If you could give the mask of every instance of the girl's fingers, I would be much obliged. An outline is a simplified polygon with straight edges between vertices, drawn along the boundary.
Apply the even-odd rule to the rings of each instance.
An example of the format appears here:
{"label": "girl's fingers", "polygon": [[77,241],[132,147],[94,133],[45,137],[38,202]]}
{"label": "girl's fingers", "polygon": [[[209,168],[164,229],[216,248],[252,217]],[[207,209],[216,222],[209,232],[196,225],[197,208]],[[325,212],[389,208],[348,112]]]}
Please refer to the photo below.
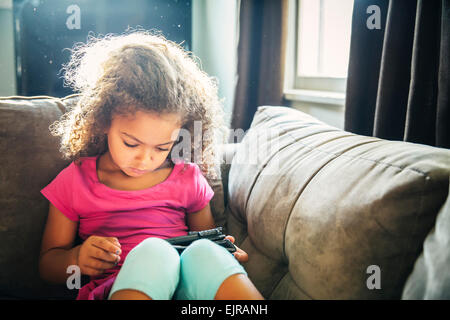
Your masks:
{"label": "girl's fingers", "polygon": [[106,251],[114,254],[119,255],[121,254],[121,250],[120,246],[115,243],[114,244],[114,240],[108,240],[112,238],[99,237],[95,237],[92,241],[92,245],[98,248],[102,249]]}
{"label": "girl's fingers", "polygon": [[239,262],[247,262],[248,260],[248,254],[244,251],[238,248],[236,252],[233,253],[236,258]]}
{"label": "girl's fingers", "polygon": [[93,247],[90,256],[94,258],[95,258],[109,262],[113,262],[111,263],[117,262],[120,260],[120,256],[96,247]]}
{"label": "girl's fingers", "polygon": [[[233,253],[233,254],[239,262],[247,262],[248,260],[248,254],[237,246],[235,246],[237,251]],[[228,235],[224,238],[227,239],[234,244],[235,240],[234,236]]]}
{"label": "girl's fingers", "polygon": [[233,236],[229,235],[228,235],[224,238],[230,240],[234,245],[235,239]]}
{"label": "girl's fingers", "polygon": [[105,239],[111,242],[120,248],[121,246],[117,238],[115,237],[106,237]]}

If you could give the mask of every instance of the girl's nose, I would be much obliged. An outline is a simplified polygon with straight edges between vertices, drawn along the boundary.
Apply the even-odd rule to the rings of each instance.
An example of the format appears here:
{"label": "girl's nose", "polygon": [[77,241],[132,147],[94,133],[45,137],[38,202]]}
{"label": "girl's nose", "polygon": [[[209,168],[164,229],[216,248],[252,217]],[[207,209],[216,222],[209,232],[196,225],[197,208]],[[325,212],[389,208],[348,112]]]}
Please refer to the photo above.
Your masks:
{"label": "girl's nose", "polygon": [[144,151],[138,154],[136,158],[137,162],[141,164],[139,169],[149,169],[149,168],[153,162],[153,155],[152,151],[148,150],[144,150]]}

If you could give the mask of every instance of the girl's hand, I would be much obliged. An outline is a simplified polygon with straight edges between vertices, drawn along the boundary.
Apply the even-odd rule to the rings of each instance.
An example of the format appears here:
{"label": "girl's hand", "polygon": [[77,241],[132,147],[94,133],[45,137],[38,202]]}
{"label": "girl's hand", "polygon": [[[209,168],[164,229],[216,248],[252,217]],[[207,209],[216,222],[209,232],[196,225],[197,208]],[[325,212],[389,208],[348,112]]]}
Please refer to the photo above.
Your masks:
{"label": "girl's hand", "polygon": [[[233,254],[238,261],[241,262],[247,262],[248,260],[248,254],[244,251],[236,246],[237,251],[233,253]],[[224,238],[230,240],[234,245],[235,240],[236,239],[232,236],[229,235]]]}
{"label": "girl's hand", "polygon": [[120,248],[120,244],[117,238],[113,237],[90,236],[80,247],[78,254],[78,265],[82,273],[90,276],[99,275],[103,273],[107,269],[114,268],[120,260],[121,249]]}

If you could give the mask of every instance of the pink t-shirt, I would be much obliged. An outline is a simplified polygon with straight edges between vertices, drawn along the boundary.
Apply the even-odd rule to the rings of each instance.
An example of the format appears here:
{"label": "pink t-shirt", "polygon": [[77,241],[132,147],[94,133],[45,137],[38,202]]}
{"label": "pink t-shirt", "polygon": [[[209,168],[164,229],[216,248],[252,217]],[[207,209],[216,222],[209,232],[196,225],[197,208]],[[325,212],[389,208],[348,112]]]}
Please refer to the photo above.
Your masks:
{"label": "pink t-shirt", "polygon": [[97,157],[82,157],[82,163],[78,166],[73,162],[59,173],[57,177],[40,192],[69,219],[78,223],[78,232],[81,239],[85,240],[92,235],[118,238],[122,251],[119,264],[114,268],[107,270],[101,276],[91,277],[91,281],[80,289],[77,299],[105,299],[119,270],[129,251],[146,238],[155,237],[165,239],[187,234],[186,213],[196,212],[204,208],[215,194],[197,165],[193,163],[176,162],[169,176],[162,182],[152,187],[143,190],[127,191],[113,189],[103,184],[98,180],[97,171]]}

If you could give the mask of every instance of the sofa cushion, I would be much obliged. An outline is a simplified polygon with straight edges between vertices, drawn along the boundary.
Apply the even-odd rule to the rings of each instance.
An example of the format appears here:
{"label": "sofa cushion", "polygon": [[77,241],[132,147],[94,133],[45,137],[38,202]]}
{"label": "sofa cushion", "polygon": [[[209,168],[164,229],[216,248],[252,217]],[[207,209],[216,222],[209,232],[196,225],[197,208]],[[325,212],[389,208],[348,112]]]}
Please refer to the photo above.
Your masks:
{"label": "sofa cushion", "polygon": [[250,259],[245,267],[250,277],[266,298],[277,299],[383,299],[400,298],[405,281],[422,249],[423,240],[434,224],[437,213],[447,197],[450,171],[450,151],[423,145],[356,135],[328,125],[300,111],[285,107],[262,106],[258,108],[250,128],[237,148],[229,173],[227,214],[229,233],[235,235],[238,244],[249,253]]}
{"label": "sofa cushion", "polygon": [[[50,285],[45,283],[40,279],[38,271],[38,262],[41,240],[48,212],[48,201],[40,194],[40,190],[53,180],[60,171],[71,162],[62,159],[59,149],[59,138],[51,136],[48,127],[76,102],[77,96],[71,96],[61,99],[46,97],[14,97],[0,98],[0,160],[2,164],[0,170],[0,298],[44,298],[59,299],[74,298],[78,290],[68,290],[65,285]],[[217,225],[225,225],[224,208],[224,193],[221,178],[218,179],[208,180],[215,194],[211,201],[211,209]],[[221,170],[227,170],[229,166],[221,166]]]}
{"label": "sofa cushion", "polygon": [[50,135],[48,126],[60,117],[65,107],[62,101],[48,97],[30,99],[23,97],[0,99],[0,149],[5,151],[0,154],[1,164],[0,171],[0,239],[0,295],[22,298],[44,298],[72,297],[73,293],[62,286],[46,285],[38,276],[38,260],[42,234],[48,211],[48,202],[38,192],[55,177],[58,172],[68,165],[68,161],[62,160],[58,153],[59,145],[58,139]]}
{"label": "sofa cushion", "polygon": [[438,213],[435,226],[426,237],[422,254],[416,261],[413,271],[409,276],[402,294],[402,299],[409,300],[426,299],[439,300],[443,299],[450,300],[450,229],[450,191],[446,202]]}

